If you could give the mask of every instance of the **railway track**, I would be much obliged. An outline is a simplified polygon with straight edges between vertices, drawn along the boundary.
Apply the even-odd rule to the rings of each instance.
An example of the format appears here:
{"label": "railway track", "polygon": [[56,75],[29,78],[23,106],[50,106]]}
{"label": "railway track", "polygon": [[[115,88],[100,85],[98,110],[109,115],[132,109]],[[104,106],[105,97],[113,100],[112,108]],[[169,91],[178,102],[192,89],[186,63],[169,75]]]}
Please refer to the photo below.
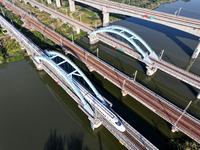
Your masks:
{"label": "railway track", "polygon": [[[58,44],[65,46],[63,47],[68,47],[76,56],[77,57],[88,65],[92,67],[98,72],[100,73],[120,88],[122,87],[124,79],[126,82],[124,86],[124,90],[125,90],[130,94],[139,99],[144,103],[155,110],[155,112],[172,124],[176,123],[175,122],[181,114],[182,112],[174,107],[174,106],[169,104],[165,102],[161,99],[150,92],[146,90],[141,87],[135,82],[131,80],[123,74],[108,66],[98,59],[94,57],[77,46],[64,39],[63,40],[61,44],[60,40],[61,36],[60,36],[48,28],[43,27],[43,31],[41,28],[41,24],[29,16],[24,14],[23,18],[25,21],[30,23],[36,29],[41,32],[48,37]],[[200,142],[200,123],[187,115],[184,115],[177,125],[183,132],[190,136],[198,142]],[[7,3],[6,7],[11,10],[15,13],[19,15],[23,15],[15,7]],[[0,0],[1,2],[4,0]]]}
{"label": "railway track", "polygon": [[[174,76],[178,74],[180,76],[180,75],[184,76],[181,78],[185,78],[187,79],[181,81],[187,82],[188,80],[188,79],[193,81],[196,83],[192,83],[192,87],[193,86],[195,85],[196,88],[200,88],[200,80],[198,76],[196,76],[193,74],[183,70],[182,71],[182,72],[177,69],[181,69],[179,68],[174,66],[166,65],[166,62],[164,61],[159,61],[152,58],[149,58],[155,63],[156,63],[158,68],[163,71],[167,73],[169,73],[170,72],[166,72],[165,68],[166,68],[172,71],[172,70],[177,74],[171,73],[169,74],[176,77],[178,76]],[[59,13],[56,11],[53,12],[53,13],[64,18],[68,20],[74,24],[78,24],[78,26],[89,33],[90,33],[94,30],[93,29],[71,18],[66,16],[63,14]],[[102,34],[99,35],[101,36],[109,41],[110,41],[117,44],[118,45],[127,49],[132,52],[137,53],[137,51],[128,46],[127,45],[120,42],[120,43],[116,40],[115,39],[108,36],[106,36]],[[45,6],[39,3],[34,1],[35,0],[28,0],[32,3],[37,6],[37,5],[41,7],[42,8],[46,9],[51,12],[52,10],[52,9]],[[131,8],[133,7],[135,9],[139,9],[144,10],[142,9],[137,7],[125,5],[124,4],[119,4],[121,5],[123,5],[123,7],[127,7]],[[117,3],[110,1],[106,1],[106,3],[112,3],[116,5],[118,5],[119,3],[115,4]],[[102,0],[101,0],[96,0],[94,1],[103,2]],[[146,11],[150,11],[150,12],[152,11],[147,9]],[[159,12],[158,12],[154,11],[159,14],[161,13]],[[199,24],[200,26],[200,22],[199,20]],[[182,80],[180,78],[178,79]],[[196,85],[197,83],[199,85]],[[165,67],[164,69],[163,66]],[[173,15],[172,17],[174,17]],[[190,84],[189,82],[188,84]],[[173,68],[174,67],[176,68]]]}
{"label": "railway track", "polygon": [[[104,6],[111,7],[111,8],[114,7],[125,9],[131,11],[133,11],[139,14],[144,14],[156,17],[157,18],[164,19],[162,18],[170,20],[177,21],[180,23],[185,23],[189,25],[189,23],[192,27],[196,26],[194,27],[198,26],[200,29],[200,20],[189,18],[178,16],[173,15],[171,14],[160,12],[153,10],[146,9],[133,6],[124,4],[111,1],[99,0],[93,0],[92,2],[97,2],[98,3]],[[91,0],[86,0],[86,1],[90,2],[92,1]],[[83,0],[79,1],[81,2]]]}
{"label": "railway track", "polygon": [[130,141],[133,141],[131,142],[135,143],[136,147],[137,145],[138,150],[146,150],[146,148],[142,145],[134,138],[126,131],[123,133]]}

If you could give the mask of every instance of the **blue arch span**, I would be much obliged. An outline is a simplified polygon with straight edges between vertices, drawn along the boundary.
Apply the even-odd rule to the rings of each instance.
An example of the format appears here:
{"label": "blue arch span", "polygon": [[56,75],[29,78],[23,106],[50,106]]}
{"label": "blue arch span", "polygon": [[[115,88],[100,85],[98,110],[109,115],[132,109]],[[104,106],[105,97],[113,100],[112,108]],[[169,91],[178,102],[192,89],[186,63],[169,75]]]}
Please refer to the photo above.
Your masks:
{"label": "blue arch span", "polygon": [[[91,116],[94,116],[94,112],[90,106],[86,101],[80,90],[76,85],[74,82],[72,75],[77,76],[81,76],[84,80],[89,86],[92,90],[95,96],[96,97],[103,103],[106,105],[107,105],[103,98],[99,93],[94,86],[81,70],[68,58],[62,54],[54,51],[50,51],[46,52],[47,55],[36,56],[35,59],[39,64],[41,61],[41,60],[46,62],[47,63],[57,72],[61,75],[63,79],[67,82],[79,98],[80,99],[82,103],[84,108],[89,112]],[[66,62],[72,66],[74,70],[71,72],[67,73],[62,70],[59,66],[60,65]],[[53,62],[52,59],[56,57],[59,57],[63,59],[64,60],[58,63]]]}
{"label": "blue arch span", "polygon": [[150,56],[155,59],[158,59],[158,57],[155,53],[145,41],[138,35],[132,31],[126,28],[119,26],[114,25],[112,26],[104,27],[94,31],[91,34],[95,36],[96,36],[97,33],[106,32],[113,33],[118,35],[124,38],[125,39],[135,47],[137,51],[141,54],[144,60],[149,63],[152,64],[152,61],[150,60],[148,54],[147,56],[143,49],[133,40],[137,40],[141,42],[148,51]]}

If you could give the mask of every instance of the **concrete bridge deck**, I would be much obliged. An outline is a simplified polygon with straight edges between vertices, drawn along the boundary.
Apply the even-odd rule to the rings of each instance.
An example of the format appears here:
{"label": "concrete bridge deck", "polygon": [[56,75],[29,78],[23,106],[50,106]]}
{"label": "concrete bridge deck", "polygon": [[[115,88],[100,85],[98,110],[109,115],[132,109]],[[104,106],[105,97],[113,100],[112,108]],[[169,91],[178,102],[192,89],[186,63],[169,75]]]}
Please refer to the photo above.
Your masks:
{"label": "concrete bridge deck", "polygon": [[[193,86],[198,89],[200,89],[200,77],[189,72],[183,69],[169,63],[163,60],[157,60],[153,59],[151,60],[155,63],[155,67],[163,71],[184,82]],[[64,22],[67,22],[83,30],[89,34],[93,31],[93,29],[82,23],[65,15],[54,10],[37,2],[33,0],[25,0],[28,2],[32,5],[35,6],[37,6],[39,9],[47,12],[53,16],[59,18]],[[97,34],[97,37],[102,41],[113,47],[117,47],[121,49],[128,55],[144,63],[145,63],[142,59],[139,53],[137,52],[132,48],[128,45],[113,38],[105,34]]]}
{"label": "concrete bridge deck", "polygon": [[[106,119],[105,121],[104,117],[99,113],[97,114],[98,118],[105,127],[119,140],[130,150],[135,149],[141,150],[148,149],[157,150],[157,148],[153,145],[139,133],[134,129],[125,121],[121,118],[125,126],[126,130],[125,132],[121,132],[115,128]],[[0,25],[7,30],[9,34],[15,38],[20,44],[22,46],[23,46],[30,55],[30,57],[36,65],[39,65],[35,59],[36,56],[42,56],[46,54],[38,47],[22,34],[16,29],[7,21],[1,16],[0,17]],[[74,92],[65,81],[58,71],[57,71],[53,68],[48,63],[42,62],[42,63],[39,69],[43,69],[57,82],[59,82],[61,87],[78,103],[81,109],[80,100]],[[91,116],[82,109],[88,116],[89,119],[91,119]]]}
{"label": "concrete bridge deck", "polygon": [[[91,6],[98,9],[102,11],[103,15],[107,13],[112,13],[121,14],[138,18],[143,19],[161,24],[172,27],[197,36],[200,36],[200,20],[184,17],[156,11],[137,7],[120,3],[115,2],[107,0],[69,0],[69,3],[76,2],[74,1],[81,3]],[[106,23],[108,24],[109,23],[109,19]],[[71,5],[72,8],[75,5]]]}
{"label": "concrete bridge deck", "polygon": [[[199,143],[200,143],[200,121],[186,112],[179,121],[180,122],[176,123],[177,120],[181,115],[184,111],[179,108],[145,87],[135,81],[101,60],[97,58],[91,54],[87,51],[70,42],[66,39],[54,31],[53,31],[28,15],[23,14],[23,20],[29,23],[37,30],[41,32],[46,36],[62,47],[68,54],[69,50],[73,55],[79,59],[88,66],[88,68],[92,69],[97,72],[103,76],[108,80],[118,87],[122,89],[122,92],[129,94],[131,96],[164,119],[172,125],[176,125],[176,129],[181,131]],[[18,8],[6,2],[6,8],[11,10],[18,15],[22,15]],[[5,1],[1,0],[2,1],[5,3]],[[42,25],[42,30],[41,28]]]}

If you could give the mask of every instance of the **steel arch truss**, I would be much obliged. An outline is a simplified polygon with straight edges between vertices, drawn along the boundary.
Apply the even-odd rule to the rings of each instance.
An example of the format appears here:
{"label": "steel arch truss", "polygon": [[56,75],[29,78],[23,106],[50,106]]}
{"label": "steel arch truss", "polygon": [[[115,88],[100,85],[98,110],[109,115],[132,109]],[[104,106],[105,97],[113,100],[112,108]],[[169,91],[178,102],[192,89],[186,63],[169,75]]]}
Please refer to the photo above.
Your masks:
{"label": "steel arch truss", "polygon": [[142,55],[143,59],[152,64],[151,60],[149,58],[144,51],[134,40],[137,40],[141,42],[139,43],[142,43],[144,47],[148,50],[150,56],[155,59],[158,59],[158,57],[155,53],[145,41],[139,36],[135,33],[128,29],[120,26],[116,26],[114,25],[112,26],[104,27],[92,32],[91,34],[95,36],[96,36],[97,33],[106,32],[113,33],[118,35],[122,37],[127,40],[130,44],[134,46],[138,52]]}
{"label": "steel arch truss", "polygon": [[[37,62],[41,63],[41,60],[42,61],[46,62],[49,66],[53,68],[52,70],[61,76],[65,83],[66,81],[67,83],[76,94],[78,96],[82,103],[84,108],[93,116],[94,116],[94,112],[90,106],[86,101],[83,94],[80,89],[77,85],[77,82],[75,78],[73,77],[78,76],[83,78],[83,79],[89,86],[93,92],[93,95],[103,102],[104,103],[106,103],[98,92],[94,86],[81,70],[68,58],[62,54],[54,51],[50,51],[46,52],[46,55],[40,56],[36,56],[35,59]],[[71,71],[67,71],[60,66],[65,63],[66,63],[70,65]],[[55,61],[56,59],[60,61]]]}

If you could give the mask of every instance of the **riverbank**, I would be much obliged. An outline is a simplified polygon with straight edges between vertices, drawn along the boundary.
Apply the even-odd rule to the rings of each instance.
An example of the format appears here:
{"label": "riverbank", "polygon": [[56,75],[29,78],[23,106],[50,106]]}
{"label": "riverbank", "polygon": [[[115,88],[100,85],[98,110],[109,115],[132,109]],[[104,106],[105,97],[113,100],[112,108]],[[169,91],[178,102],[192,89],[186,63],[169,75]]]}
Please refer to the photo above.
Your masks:
{"label": "riverbank", "polygon": [[19,60],[24,59],[26,55],[25,51],[23,51],[18,42],[14,39],[13,39],[8,35],[3,35],[3,33],[1,33],[0,38],[0,64],[1,64],[5,62],[13,62]]}

